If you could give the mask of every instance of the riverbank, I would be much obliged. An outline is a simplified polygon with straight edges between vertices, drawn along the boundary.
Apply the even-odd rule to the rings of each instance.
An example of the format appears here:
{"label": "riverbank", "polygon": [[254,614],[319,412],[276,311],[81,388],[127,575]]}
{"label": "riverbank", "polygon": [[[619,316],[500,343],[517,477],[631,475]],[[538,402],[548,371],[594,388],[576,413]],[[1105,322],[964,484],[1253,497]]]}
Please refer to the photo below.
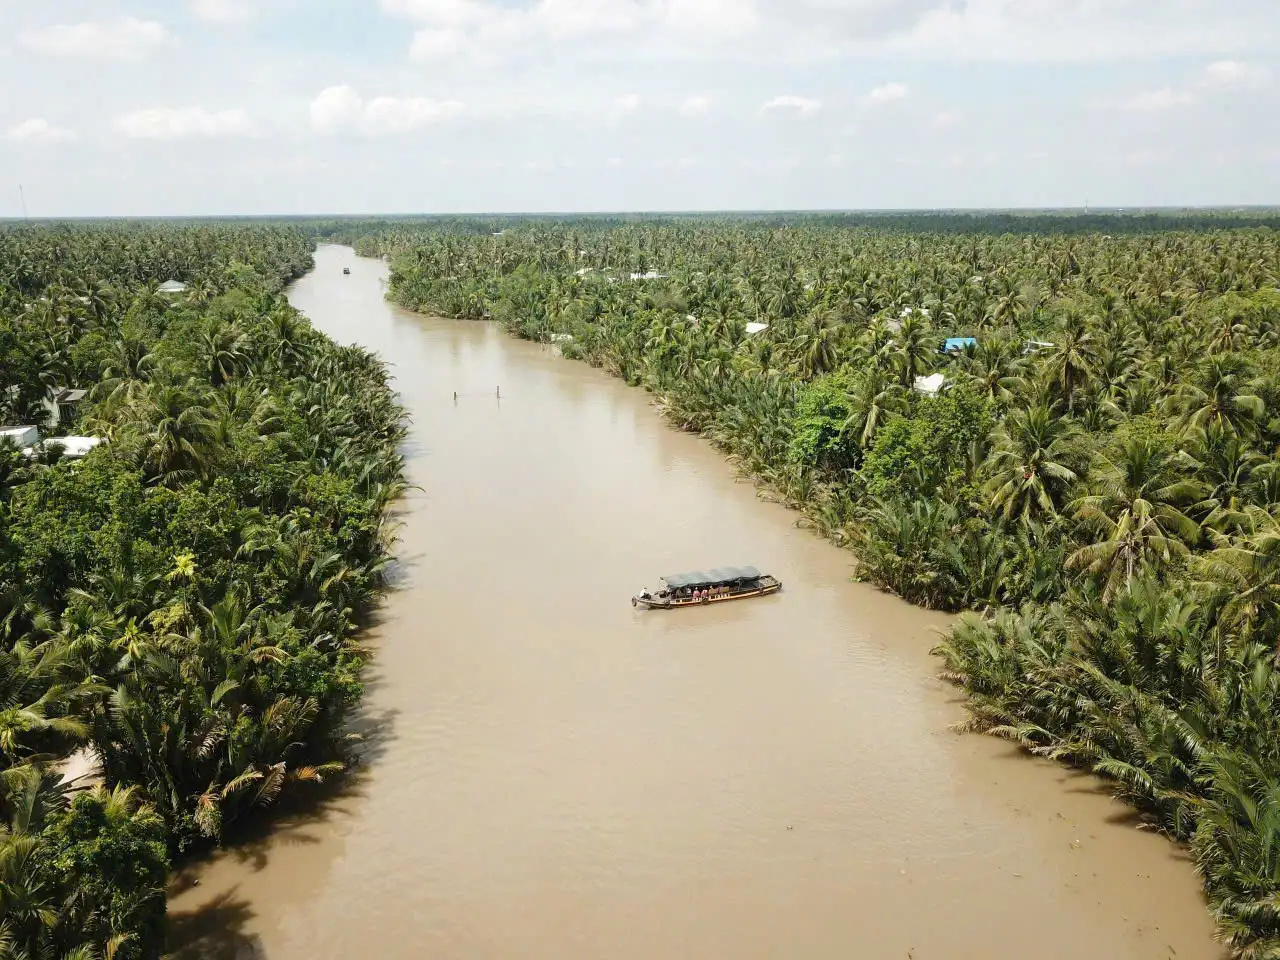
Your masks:
{"label": "riverbank", "polygon": [[[731,217],[696,224],[654,217],[623,225],[565,218],[486,236],[471,223],[427,228],[369,226],[365,248],[394,253],[392,296],[405,307],[494,320],[520,337],[549,343],[655,395],[676,425],[711,438],[748,477],[784,494],[826,536],[854,546],[858,576],[927,608],[970,611],[937,647],[945,675],[969,694],[970,729],[987,731],[1099,776],[1153,828],[1192,851],[1222,940],[1241,958],[1280,950],[1274,824],[1267,815],[1280,788],[1280,671],[1273,656],[1280,615],[1272,556],[1280,494],[1270,453],[1280,444],[1276,292],[1268,279],[1280,265],[1280,247],[1270,231],[1173,232],[1150,225],[1130,237],[999,236],[1000,219],[977,216],[963,236],[892,226],[863,231],[820,220],[758,224]],[[1231,265],[1243,257],[1259,267],[1243,275]]]}
{"label": "riverbank", "polygon": [[[1036,958],[1217,956],[1193,872],[1163,839],[1130,828],[1127,811],[1098,790],[1096,783],[986,738],[958,737],[947,729],[963,712],[926,651],[951,621],[849,580],[848,555],[814,537],[796,535],[794,513],[759,500],[706,442],[666,426],[642,393],[540,345],[507,337],[493,325],[418,317],[383,300],[385,265],[323,246],[314,272],[291,289],[291,302],[339,342],[358,342],[386,357],[413,424],[404,449],[410,491],[401,502],[400,558],[374,630],[360,724],[372,741],[362,768],[311,817],[299,817],[185,875],[170,907],[175,928],[188,934],[187,958],[250,945],[272,960],[347,954],[555,958],[712,956],[837,958],[865,956]],[[662,571],[718,563],[753,563],[787,582],[777,598],[676,613],[633,611],[626,598]]]}
{"label": "riverbank", "polygon": [[335,735],[359,699],[359,651],[351,638],[377,594],[388,543],[381,520],[399,482],[400,417],[377,361],[355,349],[339,348],[300,320],[278,292],[312,263],[311,246],[297,228],[265,224],[93,222],[71,225],[33,223],[0,228],[0,244],[23,269],[0,278],[0,423],[20,425],[11,436],[68,432],[94,439],[74,456],[0,442],[0,635],[8,720],[0,763],[1,922],[6,954],[28,957],[115,956],[120,960],[154,960],[165,950],[166,877],[173,859],[227,841],[250,816],[337,771]]}

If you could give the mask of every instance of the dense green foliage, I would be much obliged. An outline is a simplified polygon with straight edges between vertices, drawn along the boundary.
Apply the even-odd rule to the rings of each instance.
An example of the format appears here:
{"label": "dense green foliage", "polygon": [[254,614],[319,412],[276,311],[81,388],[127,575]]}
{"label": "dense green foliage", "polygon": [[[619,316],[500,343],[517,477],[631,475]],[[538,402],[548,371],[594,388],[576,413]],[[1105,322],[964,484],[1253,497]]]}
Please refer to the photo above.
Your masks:
{"label": "dense green foliage", "polygon": [[[949,675],[970,693],[974,726],[1103,774],[1156,825],[1194,850],[1223,938],[1240,957],[1280,957],[1280,470],[1280,238],[1264,216],[1251,228],[1203,217],[1090,220],[1085,227],[972,220],[966,233],[955,216],[933,220],[810,218],[611,220],[500,222],[368,224],[362,251],[393,257],[391,295],[405,306],[461,317],[491,317],[519,336],[562,343],[562,350],[653,391],[676,424],[709,436],[744,470],[780,493],[822,533],[855,549],[859,575],[928,607],[970,611],[939,649]],[[914,390],[917,377],[942,371],[949,387],[937,398]],[[938,350],[949,336],[975,336],[979,344],[951,357]]]}
{"label": "dense green foliage", "polygon": [[[170,857],[192,845],[221,841],[234,822],[299,783],[317,781],[341,767],[341,725],[360,696],[361,655],[352,635],[379,587],[391,539],[384,512],[401,487],[403,420],[380,361],[359,348],[339,347],[315,331],[285,302],[282,286],[310,266],[311,240],[297,227],[214,224],[192,227],[156,224],[0,229],[0,422],[57,429],[41,405],[52,387],[73,385],[90,390],[71,427],[107,440],[80,461],[0,447],[0,883],[0,957],[157,957],[163,947],[164,883]],[[100,758],[104,785],[73,796],[56,772],[63,756],[84,745]],[[165,295],[156,286],[167,278],[187,282],[187,292]]]}

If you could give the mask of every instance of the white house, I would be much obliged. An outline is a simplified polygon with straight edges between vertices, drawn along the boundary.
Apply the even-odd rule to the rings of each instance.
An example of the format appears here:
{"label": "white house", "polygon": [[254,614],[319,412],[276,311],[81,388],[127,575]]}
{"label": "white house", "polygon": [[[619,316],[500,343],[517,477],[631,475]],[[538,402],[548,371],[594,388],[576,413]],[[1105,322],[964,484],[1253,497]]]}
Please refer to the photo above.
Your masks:
{"label": "white house", "polygon": [[161,294],[171,295],[172,294],[180,294],[186,292],[188,288],[187,284],[176,280],[168,280],[158,286],[157,292]]}
{"label": "white house", "polygon": [[87,390],[65,387],[54,387],[42,403],[53,423],[67,425],[74,420],[78,406],[87,395]]}
{"label": "white house", "polygon": [[7,441],[19,449],[29,448],[39,441],[39,429],[35,426],[2,426],[0,430],[0,442]]}
{"label": "white house", "polygon": [[64,457],[76,459],[82,458],[104,442],[102,438],[83,436],[48,437],[38,445],[43,448],[48,448],[56,445],[62,448]]}
{"label": "white house", "polygon": [[41,440],[39,428],[35,426],[0,426],[0,443],[7,441],[19,449],[28,457],[34,457],[54,446],[61,448],[65,457],[75,459],[82,458],[105,441],[101,437],[79,436],[52,437]]}
{"label": "white house", "polygon": [[769,324],[760,322],[756,322],[748,322],[745,326],[745,331],[747,335],[751,335],[762,332],[768,329]]}
{"label": "white house", "polygon": [[941,373],[935,373],[925,377],[916,377],[914,381],[913,387],[916,391],[926,395],[937,395],[943,387],[945,382],[945,376]]}

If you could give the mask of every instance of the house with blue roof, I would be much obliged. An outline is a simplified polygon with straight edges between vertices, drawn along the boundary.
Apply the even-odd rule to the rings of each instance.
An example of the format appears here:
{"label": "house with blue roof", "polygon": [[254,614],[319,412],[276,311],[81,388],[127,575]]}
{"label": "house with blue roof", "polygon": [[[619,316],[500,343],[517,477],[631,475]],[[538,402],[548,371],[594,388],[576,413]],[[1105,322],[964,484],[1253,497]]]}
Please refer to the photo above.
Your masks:
{"label": "house with blue roof", "polygon": [[978,342],[975,337],[950,337],[945,340],[940,352],[952,355],[960,354],[966,349],[970,347],[976,347]]}

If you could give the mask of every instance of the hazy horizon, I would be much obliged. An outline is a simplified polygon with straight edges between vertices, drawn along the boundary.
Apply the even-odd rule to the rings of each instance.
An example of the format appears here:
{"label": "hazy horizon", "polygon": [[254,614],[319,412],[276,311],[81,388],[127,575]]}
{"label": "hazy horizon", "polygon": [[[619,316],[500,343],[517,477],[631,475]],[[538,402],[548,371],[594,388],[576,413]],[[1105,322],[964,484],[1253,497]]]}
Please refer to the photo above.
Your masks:
{"label": "hazy horizon", "polygon": [[1280,108],[1280,20],[1267,0],[1150,0],[389,0],[52,0],[0,10],[0,79],[13,93],[0,108],[0,218],[13,218],[30,217],[393,216],[385,209],[447,215],[720,212],[1056,211],[1265,207],[1280,204],[1280,135],[1265,121]]}
{"label": "hazy horizon", "polygon": [[908,208],[791,208],[566,210],[378,211],[282,213],[278,212],[201,214],[130,214],[45,216],[0,216],[0,223],[50,223],[88,221],[157,221],[247,220],[270,221],[305,220],[366,220],[576,218],[746,217],[807,216],[890,218],[900,216],[965,215],[1045,215],[1067,218],[1076,216],[1117,217],[1159,214],[1280,214],[1280,204],[1255,204],[1251,205],[1183,205],[1075,208],[1067,207],[930,207]]}

